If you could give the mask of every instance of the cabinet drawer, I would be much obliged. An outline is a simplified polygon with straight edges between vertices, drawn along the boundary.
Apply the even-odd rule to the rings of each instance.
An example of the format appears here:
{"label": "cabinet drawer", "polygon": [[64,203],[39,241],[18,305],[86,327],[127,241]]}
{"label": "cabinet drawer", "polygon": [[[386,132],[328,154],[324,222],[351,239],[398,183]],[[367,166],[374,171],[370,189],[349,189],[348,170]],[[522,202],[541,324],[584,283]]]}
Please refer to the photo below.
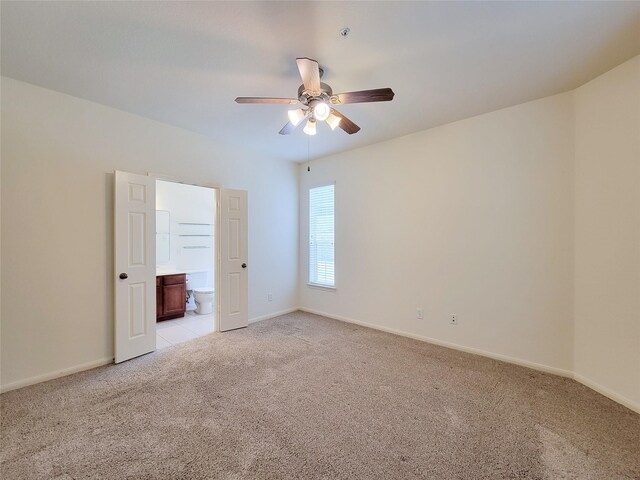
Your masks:
{"label": "cabinet drawer", "polygon": [[182,284],[186,283],[186,275],[184,274],[178,274],[176,275],[167,275],[163,276],[164,281],[164,285]]}

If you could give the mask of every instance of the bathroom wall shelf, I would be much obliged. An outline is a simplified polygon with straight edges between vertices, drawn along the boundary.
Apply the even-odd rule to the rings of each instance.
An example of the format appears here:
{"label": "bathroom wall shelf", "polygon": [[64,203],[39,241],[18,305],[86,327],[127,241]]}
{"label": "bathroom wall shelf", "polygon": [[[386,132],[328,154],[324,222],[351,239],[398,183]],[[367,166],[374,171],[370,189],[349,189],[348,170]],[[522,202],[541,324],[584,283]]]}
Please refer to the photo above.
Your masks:
{"label": "bathroom wall shelf", "polygon": [[188,249],[209,249],[212,247],[206,246],[184,246],[181,248]]}
{"label": "bathroom wall shelf", "polygon": [[179,222],[180,225],[202,225],[209,226],[214,225],[211,223],[202,223],[184,222]]}
{"label": "bathroom wall shelf", "polygon": [[179,234],[180,237],[211,237],[214,235],[210,234]]}

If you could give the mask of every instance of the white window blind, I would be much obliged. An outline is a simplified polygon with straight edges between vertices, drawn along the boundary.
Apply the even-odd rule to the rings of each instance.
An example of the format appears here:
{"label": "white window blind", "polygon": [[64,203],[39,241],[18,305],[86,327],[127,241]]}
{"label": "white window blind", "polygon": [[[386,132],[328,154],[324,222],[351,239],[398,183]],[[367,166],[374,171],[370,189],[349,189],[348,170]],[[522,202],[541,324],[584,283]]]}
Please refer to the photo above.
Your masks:
{"label": "white window blind", "polygon": [[309,283],[324,286],[335,287],[334,234],[334,184],[309,189]]}

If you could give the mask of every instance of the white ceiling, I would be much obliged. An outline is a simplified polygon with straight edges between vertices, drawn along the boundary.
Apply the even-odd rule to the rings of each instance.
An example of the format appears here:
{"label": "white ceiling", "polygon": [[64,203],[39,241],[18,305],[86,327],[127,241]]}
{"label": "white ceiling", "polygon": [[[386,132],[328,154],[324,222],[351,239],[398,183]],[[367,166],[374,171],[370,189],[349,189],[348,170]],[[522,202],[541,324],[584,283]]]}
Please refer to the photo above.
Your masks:
{"label": "white ceiling", "polygon": [[[393,102],[345,105],[339,109],[363,129],[353,136],[324,126],[310,141],[311,158],[359,147],[574,88],[640,53],[640,2],[198,2],[1,2],[1,68],[4,75],[207,135],[218,142],[240,145],[260,155],[299,161],[307,160],[307,137],[300,129],[288,137],[277,133],[286,122],[288,105],[239,105],[233,102],[236,96],[295,97],[300,82],[294,58],[304,56],[317,59],[326,71],[323,80],[337,92],[390,87],[397,93]],[[342,39],[338,31],[348,25],[351,35]]]}

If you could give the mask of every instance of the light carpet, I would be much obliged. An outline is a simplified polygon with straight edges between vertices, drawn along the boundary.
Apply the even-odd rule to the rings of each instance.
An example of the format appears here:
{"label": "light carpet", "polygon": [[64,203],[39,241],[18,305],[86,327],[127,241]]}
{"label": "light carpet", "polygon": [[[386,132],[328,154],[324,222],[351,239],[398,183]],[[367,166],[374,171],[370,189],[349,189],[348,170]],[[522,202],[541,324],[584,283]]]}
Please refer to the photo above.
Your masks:
{"label": "light carpet", "polygon": [[640,479],[640,416],[572,380],[297,311],[232,332],[210,335],[120,364],[102,367],[1,395],[1,473],[3,479],[486,479],[513,478],[542,479]]}

